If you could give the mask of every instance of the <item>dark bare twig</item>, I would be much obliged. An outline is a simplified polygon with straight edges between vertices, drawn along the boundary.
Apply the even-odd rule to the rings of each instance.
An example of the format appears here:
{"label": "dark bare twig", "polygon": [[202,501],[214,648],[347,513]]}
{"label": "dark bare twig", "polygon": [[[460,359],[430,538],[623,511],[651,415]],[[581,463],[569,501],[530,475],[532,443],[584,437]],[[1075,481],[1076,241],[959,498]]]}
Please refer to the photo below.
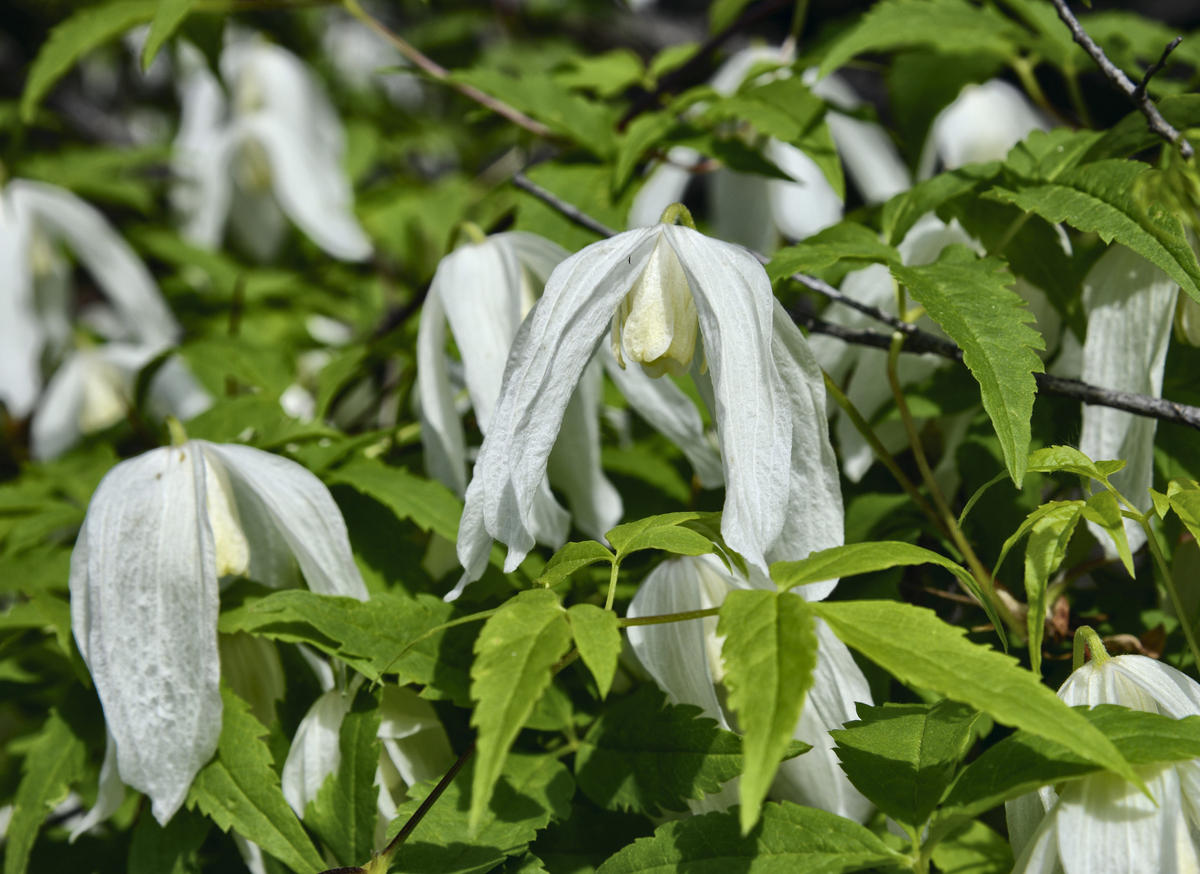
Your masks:
{"label": "dark bare twig", "polygon": [[[1146,395],[1108,389],[1083,382],[1042,373],[1034,373],[1039,393],[1069,398],[1093,405],[1110,407],[1146,417],[1183,425],[1200,430],[1200,408]],[[874,307],[860,303],[818,278],[798,273],[792,275],[792,279],[832,301],[858,310],[892,329],[906,334],[904,353],[927,353],[962,362],[962,350],[952,342],[924,331]],[[808,313],[790,311],[791,318],[810,331],[834,337],[848,343],[886,349],[890,347],[892,334],[882,332],[849,328],[826,321]],[[606,238],[615,235],[615,231],[526,177],[522,172],[513,176],[514,184],[582,227]],[[764,265],[770,260],[755,251],[754,256]]]}
{"label": "dark bare twig", "polygon": [[1136,85],[1122,70],[1113,63],[1084,29],[1069,7],[1066,0],[1052,0],[1060,18],[1069,29],[1075,41],[1087,52],[1109,81],[1126,95],[1146,118],[1149,129],[1178,148],[1184,159],[1190,159],[1194,153],[1193,146],[1161,114],[1145,91],[1150,78],[1164,66],[1168,55],[1178,45],[1182,38],[1178,37],[1167,46],[1158,62],[1148,69],[1140,84]]}

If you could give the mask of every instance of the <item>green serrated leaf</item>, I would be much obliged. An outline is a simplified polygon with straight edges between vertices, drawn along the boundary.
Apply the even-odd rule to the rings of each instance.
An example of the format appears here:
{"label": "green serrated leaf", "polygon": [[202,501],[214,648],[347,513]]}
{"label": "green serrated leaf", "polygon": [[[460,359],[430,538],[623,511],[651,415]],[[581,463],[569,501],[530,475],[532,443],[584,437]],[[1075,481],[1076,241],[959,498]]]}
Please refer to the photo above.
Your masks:
{"label": "green serrated leaf", "polygon": [[785,802],[764,804],[760,826],[747,836],[741,833],[735,812],[716,812],[668,823],[656,829],[653,837],[639,839],[607,860],[596,874],[671,874],[676,871],[691,874],[723,874],[734,870],[746,874],[782,874],[786,872],[807,872],[811,874],[836,874],[899,864],[906,866],[906,858],[888,847],[883,841],[861,825],[826,811]]}
{"label": "green serrated leaf", "polygon": [[344,483],[377,500],[394,511],[399,518],[410,519],[425,531],[431,531],[451,541],[457,540],[458,522],[463,506],[452,492],[440,483],[417,476],[405,470],[367,459],[359,459],[333,472],[329,479],[330,484]]}
{"label": "green serrated leaf", "polygon": [[931,706],[918,704],[887,704],[877,707],[858,705],[859,720],[831,732],[842,767],[853,784],[884,813],[918,831],[922,829],[953,779],[958,764],[966,755],[975,738],[976,725],[981,717],[977,711],[960,703],[945,700]]}
{"label": "green serrated leaf", "polygon": [[1082,512],[1084,518],[1102,527],[1109,536],[1127,572],[1131,578],[1135,576],[1131,551],[1124,525],[1124,519],[1119,501],[1112,491],[1105,490],[1096,492],[1088,498]]}
{"label": "green serrated leaf", "polygon": [[[1047,591],[1050,575],[1058,569],[1065,557],[1067,548],[1083,512],[1083,506],[1073,502],[1059,504],[1054,511],[1042,515],[1031,527],[1026,547],[1024,580],[1028,609],[1027,616],[1028,648],[1032,672],[1041,675],[1041,647],[1044,636],[1047,605]],[[1101,492],[1111,497],[1111,493]]]}
{"label": "green serrated leaf", "polygon": [[1051,222],[1065,222],[1082,231],[1097,233],[1106,243],[1116,240],[1163,270],[1192,298],[1200,301],[1200,266],[1177,217],[1157,204],[1145,210],[1137,203],[1134,193],[1148,167],[1137,161],[1105,160],[1067,169],[1050,182],[1033,181],[1016,185],[1014,189],[994,188],[988,195],[1036,213]]}
{"label": "green serrated leaf", "polygon": [[735,589],[728,594],[720,609],[717,633],[725,638],[722,651],[728,700],[744,736],[744,768],[739,787],[741,829],[747,834],[759,819],[760,810],[800,716],[816,664],[817,642],[815,627],[807,602],[793,593]]}
{"label": "green serrated leaf", "polygon": [[129,854],[127,874],[199,874],[200,869],[197,857],[197,852],[211,829],[212,824],[205,818],[189,810],[179,810],[165,826],[160,826],[152,817],[144,816],[139,818],[133,832]]}
{"label": "green serrated leaf", "polygon": [[542,573],[535,582],[539,585],[551,588],[568,578],[577,571],[583,568],[602,561],[612,562],[615,556],[608,548],[596,541],[589,541],[568,542],[554,554],[547,563]]}
{"label": "green serrated leaf", "polygon": [[931,860],[943,874],[1009,874],[1013,868],[1013,854],[1008,840],[979,820],[968,820],[962,828],[950,832],[932,849]]}
{"label": "green serrated leaf", "polygon": [[808,605],[826,622],[841,640],[903,681],[971,706],[992,716],[998,722],[1020,728],[1062,744],[1075,754],[1113,771],[1142,788],[1143,784],[1110,741],[1077,712],[1070,709],[1032,673],[1019,667],[1014,658],[965,640],[965,630],[943,623],[931,610],[891,601],[859,601],[838,603],[822,602]]}
{"label": "green serrated leaf", "polygon": [[197,808],[225,832],[233,830],[301,874],[321,871],[327,867],[282,794],[279,776],[274,769],[270,750],[265,741],[267,730],[251,713],[247,703],[223,685],[222,689],[223,721],[216,757],[196,775],[188,795],[188,808]]}
{"label": "green serrated leaf", "polygon": [[[553,757],[512,753],[505,762],[490,803],[478,824],[473,838],[468,839],[468,810],[473,808],[470,788],[474,782],[474,762],[469,762],[417,826],[390,868],[393,874],[470,874],[492,870],[507,857],[520,854],[551,820],[567,817],[575,786],[566,768]],[[388,832],[388,839],[394,836],[425,799],[434,785],[432,781],[409,788],[410,800],[400,806]]]}
{"label": "green serrated leaf", "polygon": [[621,561],[635,551],[646,549],[658,549],[685,555],[702,555],[713,551],[713,544],[711,540],[693,529],[683,527],[685,523],[703,519],[710,514],[686,511],[648,517],[617,526],[606,533],[606,538],[616,552],[617,560]]}
{"label": "green serrated leaf", "polygon": [[885,240],[892,246],[897,246],[919,219],[948,201],[971,192],[998,173],[1001,165],[998,161],[979,164],[972,164],[943,173],[921,182],[893,197],[884,204],[881,217],[881,226]]}
{"label": "green serrated leaf", "polygon": [[[954,814],[973,816],[1044,785],[1085,776],[1101,770],[1096,764],[1060,743],[1022,729],[991,747],[963,770],[946,796],[943,807]],[[1149,712],[1132,710],[1114,705],[1100,705],[1094,708],[1080,707],[1071,709],[1096,731],[1101,732],[1131,765],[1143,765],[1161,762],[1190,760],[1200,755],[1200,716],[1176,719]]]}
{"label": "green serrated leaf", "polygon": [[1014,57],[1023,41],[1023,34],[1015,24],[988,7],[980,8],[959,0],[888,0],[877,4],[839,37],[826,52],[817,77],[824,77],[860,53],[886,51],[917,46],[951,54],[968,44],[975,53],[994,55],[1001,59]]}
{"label": "green serrated leaf", "polygon": [[538,700],[553,678],[553,667],[567,651],[571,642],[571,631],[566,619],[566,614],[554,593],[544,588],[519,592],[488,619],[475,643],[476,658],[471,670],[471,698],[475,705],[470,724],[477,729],[476,754],[470,815],[470,828],[473,835],[481,824],[509,748]]}
{"label": "green serrated leaf", "polygon": [[191,10],[196,0],[160,0],[150,27],[149,33],[144,44],[141,58],[142,70],[148,70],[155,57],[161,48],[180,26]]}
{"label": "green serrated leaf", "polygon": [[612,684],[622,646],[619,621],[616,613],[591,604],[576,604],[568,609],[567,616],[580,656],[596,681],[600,697],[605,699]]}
{"label": "green serrated leaf", "polygon": [[305,812],[305,823],[313,829],[342,865],[365,864],[373,852],[376,821],[378,813],[378,791],[374,776],[379,766],[380,746],[377,738],[380,721],[379,703],[377,697],[366,689],[361,689],[341,725],[339,736],[340,761],[337,771],[329,776]]}
{"label": "green serrated leaf", "polygon": [[97,6],[90,6],[79,10],[52,30],[49,37],[41,47],[29,70],[20,104],[20,115],[22,122],[28,124],[33,120],[38,104],[51,87],[86,53],[115,38],[135,26],[151,19],[157,8],[157,0],[117,0]]}
{"label": "green serrated leaf", "polygon": [[768,274],[774,282],[798,272],[813,273],[843,261],[852,262],[855,268],[870,263],[881,263],[900,262],[900,257],[894,248],[883,243],[876,232],[855,222],[844,221],[812,236],[797,244],[779,249],[773,256],[767,267]]}
{"label": "green serrated leaf", "polygon": [[910,292],[932,318],[963,350],[963,360],[980,386],[982,401],[999,439],[1009,473],[1017,487],[1021,487],[1028,459],[1033,401],[1037,388],[1033,373],[1043,371],[1044,366],[1034,350],[1044,349],[1044,340],[1028,323],[1035,320],[1024,301],[1009,288],[1013,280],[1001,261],[994,259],[964,260],[958,247],[949,247],[935,263],[918,267],[891,266],[892,273]]}
{"label": "green serrated leaf", "polygon": [[71,786],[84,775],[86,751],[83,743],[56,711],[52,712],[26,751],[21,771],[22,775],[13,801],[12,816],[7,828],[3,874],[24,874],[40,827],[54,807],[65,798]]}
{"label": "green serrated leaf", "polygon": [[835,578],[880,571],[895,567],[931,563],[939,565],[952,573],[967,586],[974,587],[974,581],[966,570],[956,563],[939,554],[913,544],[896,541],[875,541],[850,544],[818,551],[801,560],[773,563],[770,568],[772,578],[782,590]]}

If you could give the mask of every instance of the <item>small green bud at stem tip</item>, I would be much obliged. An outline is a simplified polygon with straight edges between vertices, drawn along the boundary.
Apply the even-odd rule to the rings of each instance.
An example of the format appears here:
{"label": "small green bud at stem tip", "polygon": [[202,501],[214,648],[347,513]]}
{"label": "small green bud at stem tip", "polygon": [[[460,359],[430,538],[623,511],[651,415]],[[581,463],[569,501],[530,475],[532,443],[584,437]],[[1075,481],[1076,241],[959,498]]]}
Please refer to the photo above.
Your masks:
{"label": "small green bud at stem tip", "polygon": [[660,220],[660,224],[681,224],[693,230],[697,229],[693,218],[689,210],[681,203],[676,202],[667,207],[662,214]]}
{"label": "small green bud at stem tip", "polygon": [[188,440],[188,436],[181,422],[173,416],[168,416],[166,422],[172,446],[181,446]]}
{"label": "small green bud at stem tip", "polygon": [[1094,663],[1101,664],[1111,658],[1103,642],[1097,633],[1091,628],[1087,626],[1082,626],[1076,630],[1074,638],[1073,669],[1077,670],[1085,663],[1088,653]]}

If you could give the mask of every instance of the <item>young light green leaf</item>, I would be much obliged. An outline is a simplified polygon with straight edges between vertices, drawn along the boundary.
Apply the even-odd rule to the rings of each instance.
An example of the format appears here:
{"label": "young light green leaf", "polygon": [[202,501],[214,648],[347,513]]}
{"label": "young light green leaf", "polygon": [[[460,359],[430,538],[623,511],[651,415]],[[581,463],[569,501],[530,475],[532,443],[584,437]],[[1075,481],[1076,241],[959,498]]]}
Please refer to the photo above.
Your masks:
{"label": "young light green leaf", "polygon": [[881,224],[884,239],[892,246],[897,246],[919,219],[948,201],[972,191],[997,174],[1001,166],[999,162],[989,162],[981,164],[972,164],[945,172],[917,184],[887,201],[882,209]]}
{"label": "young light green leaf", "polygon": [[1083,517],[1103,528],[1110,537],[1127,572],[1131,578],[1135,576],[1131,551],[1124,525],[1124,519],[1119,501],[1113,491],[1097,491],[1089,497],[1082,511]]}
{"label": "young light green leaf", "polygon": [[[1022,729],[991,747],[963,770],[946,796],[943,808],[956,814],[973,816],[1044,785],[1081,777],[1101,770],[1095,762],[1082,757],[1062,744]],[[1200,756],[1200,716],[1176,719],[1145,711],[1137,711],[1114,705],[1100,705],[1091,709],[1081,707],[1073,710],[1095,730],[1102,732],[1131,765],[1145,765],[1160,762],[1189,760]]]}
{"label": "young light green leaf", "polygon": [[741,828],[744,835],[758,822],[760,810],[799,719],[816,664],[817,642],[815,627],[806,601],[793,593],[756,590],[733,590],[727,595],[720,609],[717,633],[725,637],[722,652],[729,706],[735,713],[744,737],[745,766],[739,787]]}
{"label": "young light green leaf", "polygon": [[875,541],[845,545],[814,552],[803,560],[776,562],[770,568],[772,578],[782,590],[829,579],[879,571],[894,567],[933,563],[947,569],[966,585],[973,586],[974,582],[967,571],[956,563],[937,553],[909,543],[897,541]]}
{"label": "young light green leaf", "polygon": [[[441,874],[473,874],[492,870],[507,857],[523,853],[528,845],[551,820],[565,818],[570,811],[575,786],[566,768],[551,755],[536,756],[515,753],[507,757],[492,799],[483,816],[472,839],[468,839],[468,811],[472,808],[471,793],[476,762],[470,761],[416,827],[392,868],[397,873],[437,872]],[[432,781],[409,788],[410,800],[401,805],[388,830],[387,838],[393,837],[426,798],[434,785]]]}
{"label": "young light green leaf", "polygon": [[1051,182],[1034,180],[1017,185],[1014,190],[995,188],[988,195],[1036,213],[1051,222],[1065,222],[1082,231],[1097,233],[1106,243],[1115,240],[1136,252],[1168,274],[1192,298],[1200,301],[1200,266],[1178,219],[1171,213],[1157,206],[1145,209],[1138,204],[1133,193],[1141,176],[1150,169],[1137,161],[1104,160],[1065,170]]}
{"label": "young light green leaf", "polygon": [[1027,470],[1044,473],[1069,472],[1107,484],[1107,477],[1124,466],[1124,462],[1094,462],[1086,455],[1074,447],[1063,445],[1052,445],[1030,453]]}
{"label": "young light green leaf", "polygon": [[20,115],[22,122],[27,124],[33,121],[38,104],[51,87],[85,54],[139,24],[151,19],[157,8],[157,0],[117,0],[100,5],[82,8],[54,28],[30,67],[20,105]]}
{"label": "young light green leaf", "polygon": [[782,248],[776,251],[767,267],[768,274],[774,282],[798,272],[812,273],[844,261],[851,262],[852,266],[859,267],[871,263],[881,263],[900,262],[900,256],[894,248],[883,243],[876,232],[860,224],[849,221],[844,221],[812,236],[794,245]]}
{"label": "young light green leaf", "polygon": [[279,776],[273,768],[271,751],[264,740],[268,730],[252,715],[248,704],[224,685],[222,689],[223,721],[216,757],[197,774],[189,791],[188,806],[197,808],[224,831],[234,830],[300,874],[320,871],[327,867],[283,796]]}
{"label": "young light green leaf", "polygon": [[995,55],[1003,60],[1015,56],[1024,36],[1013,22],[988,7],[977,7],[961,0],[887,0],[874,6],[832,44],[825,54],[817,76],[824,77],[860,53],[887,51],[908,47],[924,47],[948,54],[961,51],[964,46],[970,46],[974,53]]}
{"label": "young light green leaf", "polygon": [[343,719],[339,734],[340,761],[337,771],[329,776],[306,810],[304,819],[333,854],[334,858],[343,865],[362,864],[369,860],[374,847],[375,826],[378,813],[378,788],[374,777],[379,766],[380,746],[377,736],[380,722],[378,701],[375,695],[362,688],[357,695],[351,709]]}
{"label": "young light green leaf", "polygon": [[566,619],[566,614],[554,593],[545,589],[524,590],[508,601],[487,621],[475,643],[476,658],[471,670],[471,697],[475,705],[470,724],[477,729],[476,765],[474,770],[470,816],[470,829],[473,835],[482,822],[509,748],[542,694],[552,681],[554,666],[567,651],[571,642],[571,631]]}
{"label": "young light green leaf", "polygon": [[86,754],[85,746],[56,711],[52,711],[36,737],[28,747],[22,767],[22,776],[13,801],[12,816],[7,829],[3,874],[25,874],[39,828],[56,804],[65,798],[70,787],[83,776]]}
{"label": "young light green leaf", "polygon": [[963,827],[953,830],[939,841],[932,851],[931,859],[938,870],[944,874],[985,874],[989,872],[1004,874],[1013,870],[1013,854],[1008,840],[981,821],[972,819],[965,822]]}
{"label": "young light green leaf", "polygon": [[1170,505],[1193,537],[1200,541],[1200,489],[1182,489],[1169,492],[1168,500]]}
{"label": "young light green leaf", "polygon": [[536,581],[538,585],[551,588],[568,578],[577,571],[592,564],[604,561],[613,562],[614,554],[599,542],[588,540],[567,543],[554,554],[547,563],[543,571]]}
{"label": "young light green leaf", "polygon": [[820,809],[785,802],[764,804],[760,827],[748,835],[741,833],[735,812],[716,812],[667,823],[657,829],[652,837],[640,838],[611,857],[599,867],[596,874],[669,874],[674,871],[707,874],[735,871],[745,874],[781,874],[785,872],[810,872],[814,874],[835,874],[907,863],[907,859],[860,824]]}
{"label": "young light green leaf", "polygon": [[709,10],[709,31],[714,34],[718,33],[731,25],[749,4],[750,0],[714,0]]}
{"label": "young light green leaf", "polygon": [[892,273],[926,310],[930,316],[963,350],[963,360],[979,384],[983,405],[993,424],[1014,484],[1021,488],[1029,453],[1030,427],[1036,384],[1033,374],[1045,368],[1034,350],[1044,349],[1044,340],[1029,323],[1035,320],[1022,298],[1009,288],[1013,280],[1000,260],[975,258],[952,246],[933,264],[917,267],[891,266]]}
{"label": "young light green leaf", "polygon": [[180,26],[189,13],[196,0],[160,0],[143,47],[141,62],[143,70],[148,70],[155,57],[161,48]]}
{"label": "young light green leaf", "polygon": [[344,483],[377,500],[394,511],[399,518],[410,519],[425,531],[431,531],[451,541],[457,538],[458,520],[462,512],[462,504],[449,489],[439,483],[416,476],[405,470],[367,459],[359,459],[335,471],[329,479],[329,484]]}
{"label": "young light green leaf", "polygon": [[956,702],[944,700],[932,706],[919,704],[887,704],[877,707],[859,705],[859,720],[831,732],[842,767],[853,784],[882,811],[896,820],[920,831],[936,807],[953,778],[958,764],[966,755],[974,740],[981,715],[973,709]]}
{"label": "young light green leaf", "polygon": [[1117,773],[1141,787],[1142,783],[1108,738],[1060,700],[1030,672],[1020,668],[1014,658],[964,639],[965,631],[942,622],[930,609],[889,601],[817,602],[808,606],[826,621],[841,640],[884,668],[900,680],[972,706],[1004,724],[1018,727],[1059,743],[1077,755]]}
{"label": "young light green leaf", "polygon": [[1054,514],[1060,512],[1060,508],[1067,506],[1084,507],[1084,502],[1077,500],[1073,501],[1050,501],[1040,505],[1030,512],[1014,532],[1004,542],[991,574],[995,578],[1008,553],[1032,528],[1040,519],[1049,514]]}
{"label": "young light green leaf", "polygon": [[[1026,546],[1024,579],[1028,608],[1027,617],[1028,647],[1032,673],[1041,674],[1041,647],[1044,636],[1047,605],[1047,588],[1051,574],[1055,572],[1064,560],[1067,548],[1084,508],[1076,502],[1059,504],[1053,511],[1040,516],[1032,525]],[[1110,492],[1101,493],[1112,497]]]}
{"label": "young light green leaf", "polygon": [[678,123],[676,116],[671,112],[664,111],[642,114],[633,120],[617,140],[616,155],[613,166],[613,190],[619,190],[628,182],[637,164],[644,154],[660,142]]}
{"label": "young light green leaf", "polygon": [[616,552],[618,562],[635,551],[647,549],[657,549],[684,555],[702,555],[713,551],[713,543],[709,538],[689,527],[685,527],[685,523],[697,521],[704,522],[712,514],[684,511],[653,516],[616,526],[607,533],[606,537]]}
{"label": "young light green leaf", "polygon": [[567,617],[581,658],[595,679],[601,699],[606,697],[613,681],[622,647],[619,620],[615,612],[587,603],[574,605],[567,610]]}

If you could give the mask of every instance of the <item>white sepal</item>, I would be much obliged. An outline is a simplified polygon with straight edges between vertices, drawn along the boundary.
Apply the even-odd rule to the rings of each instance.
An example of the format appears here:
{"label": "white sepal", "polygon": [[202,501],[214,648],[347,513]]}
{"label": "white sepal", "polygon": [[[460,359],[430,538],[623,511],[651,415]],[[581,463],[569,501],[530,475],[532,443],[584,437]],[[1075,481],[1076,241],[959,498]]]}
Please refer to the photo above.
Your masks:
{"label": "white sepal", "polygon": [[334,689],[324,693],[315,701],[298,726],[281,773],[282,792],[288,803],[299,817],[303,818],[308,804],[315,799],[325,780],[338,769],[341,758],[339,736],[341,725],[350,708],[352,696],[341,690]]}

